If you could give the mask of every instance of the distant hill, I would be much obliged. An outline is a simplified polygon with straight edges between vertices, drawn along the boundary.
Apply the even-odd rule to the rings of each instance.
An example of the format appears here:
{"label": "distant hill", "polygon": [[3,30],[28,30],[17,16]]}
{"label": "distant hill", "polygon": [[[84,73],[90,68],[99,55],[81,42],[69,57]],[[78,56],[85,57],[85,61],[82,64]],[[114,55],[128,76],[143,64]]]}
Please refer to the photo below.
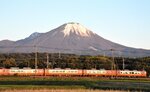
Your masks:
{"label": "distant hill", "polygon": [[137,57],[150,56],[150,50],[139,49],[127,47],[107,40],[81,25],[82,24],[72,22],[61,25],[57,28],[45,33],[38,33],[36,32],[32,34],[28,37],[24,39],[16,41],[17,42],[9,41],[1,41],[0,44],[0,52],[4,53],[5,52],[19,52],[30,53],[35,51],[35,47],[36,48],[38,52],[49,52],[49,53],[53,52],[70,53],[86,55],[88,54],[93,55],[103,55],[103,54],[111,56],[113,52],[113,55],[117,56],[121,55],[124,56]]}
{"label": "distant hill", "polygon": [[14,44],[14,41],[7,40],[3,40],[1,41],[0,42],[0,46],[8,46]]}

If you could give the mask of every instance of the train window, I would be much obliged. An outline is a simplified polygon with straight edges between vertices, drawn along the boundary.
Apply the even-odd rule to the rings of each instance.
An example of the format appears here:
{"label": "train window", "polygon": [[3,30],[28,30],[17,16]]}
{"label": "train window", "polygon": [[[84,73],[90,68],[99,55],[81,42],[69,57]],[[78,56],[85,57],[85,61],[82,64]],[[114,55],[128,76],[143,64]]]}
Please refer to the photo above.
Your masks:
{"label": "train window", "polygon": [[134,72],[130,72],[130,74],[134,74]]}
{"label": "train window", "polygon": [[137,74],[140,74],[138,71]]}

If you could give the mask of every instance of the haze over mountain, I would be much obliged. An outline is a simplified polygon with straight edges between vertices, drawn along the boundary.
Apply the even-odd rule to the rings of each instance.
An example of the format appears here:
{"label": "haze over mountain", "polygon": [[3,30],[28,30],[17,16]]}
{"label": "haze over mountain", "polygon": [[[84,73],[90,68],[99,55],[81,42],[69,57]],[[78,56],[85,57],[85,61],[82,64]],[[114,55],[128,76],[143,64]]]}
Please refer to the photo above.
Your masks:
{"label": "haze over mountain", "polygon": [[140,57],[145,56],[150,56],[150,50],[138,49],[127,47],[116,43],[110,42],[112,41],[107,40],[81,25],[82,24],[71,22],[59,26],[58,28],[57,28],[45,33],[38,33],[36,32],[32,34],[28,37],[24,39],[19,40],[15,42],[6,40],[4,41],[0,41],[0,52],[4,53],[8,52],[10,53],[17,52],[30,53],[35,51],[35,49],[39,52],[50,52],[48,53],[55,52],[68,53],[81,54],[100,55],[104,54],[107,55],[111,55],[113,49],[113,54],[117,56],[119,56],[119,55],[121,51],[121,55],[126,56],[131,56],[135,57],[140,56]]}

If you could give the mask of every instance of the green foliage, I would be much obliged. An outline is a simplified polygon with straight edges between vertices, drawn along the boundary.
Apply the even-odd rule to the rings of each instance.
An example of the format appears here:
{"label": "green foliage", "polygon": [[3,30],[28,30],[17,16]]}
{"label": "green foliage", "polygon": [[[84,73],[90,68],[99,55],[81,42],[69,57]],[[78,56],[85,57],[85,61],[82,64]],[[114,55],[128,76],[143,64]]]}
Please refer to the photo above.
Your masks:
{"label": "green foliage", "polygon": [[[116,70],[117,69],[122,70],[123,68],[123,57],[114,57],[114,62],[112,58],[113,57],[95,56],[88,56],[80,55],[82,56],[72,54],[54,53],[49,53],[48,55],[49,59],[48,66],[50,68],[63,68],[80,69],[93,69],[91,68],[100,69],[111,69],[113,62]],[[20,67],[18,68],[28,67],[35,68],[35,53],[11,53],[7,54],[0,54],[0,67],[10,68],[11,67]],[[132,70],[146,70],[148,73],[148,77],[150,74],[150,57],[145,57],[141,58],[124,58],[125,68],[125,69]],[[38,59],[37,57],[38,63],[37,61],[38,67],[39,68],[46,68],[47,66],[47,54],[45,53],[38,53]]]}
{"label": "green foliage", "polygon": [[16,67],[16,63],[14,58],[8,58],[10,59],[5,59],[7,60],[3,61],[3,66],[7,68],[14,67],[12,66]]}

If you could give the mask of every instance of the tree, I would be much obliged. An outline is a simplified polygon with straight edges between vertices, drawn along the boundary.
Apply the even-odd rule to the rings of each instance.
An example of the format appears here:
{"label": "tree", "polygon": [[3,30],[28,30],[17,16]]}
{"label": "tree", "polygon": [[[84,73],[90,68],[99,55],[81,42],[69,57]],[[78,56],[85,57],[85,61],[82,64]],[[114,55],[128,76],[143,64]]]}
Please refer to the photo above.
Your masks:
{"label": "tree", "polygon": [[16,62],[14,58],[8,58],[10,59],[6,59],[3,63],[3,64],[5,68],[16,67]]}

